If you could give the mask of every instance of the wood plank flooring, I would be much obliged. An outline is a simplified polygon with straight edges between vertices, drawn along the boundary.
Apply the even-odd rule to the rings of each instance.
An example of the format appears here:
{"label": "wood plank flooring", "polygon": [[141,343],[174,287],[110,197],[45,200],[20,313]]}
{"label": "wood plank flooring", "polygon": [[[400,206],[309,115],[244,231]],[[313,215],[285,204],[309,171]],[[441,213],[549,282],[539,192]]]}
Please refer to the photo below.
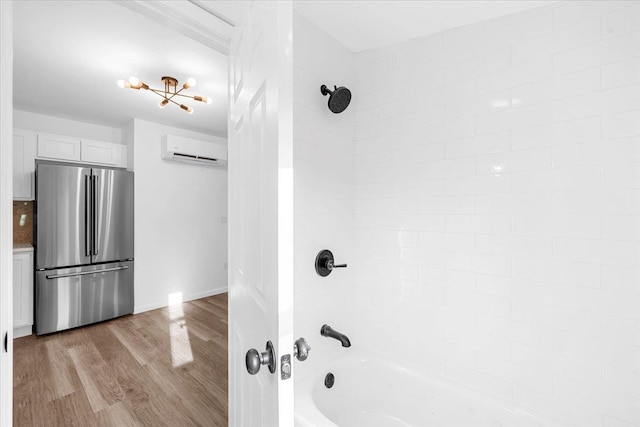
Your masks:
{"label": "wood plank flooring", "polygon": [[227,399],[227,293],[174,306],[125,317],[86,327],[41,337],[31,336],[14,340],[14,426],[119,426],[168,426],[226,426],[228,422]]}

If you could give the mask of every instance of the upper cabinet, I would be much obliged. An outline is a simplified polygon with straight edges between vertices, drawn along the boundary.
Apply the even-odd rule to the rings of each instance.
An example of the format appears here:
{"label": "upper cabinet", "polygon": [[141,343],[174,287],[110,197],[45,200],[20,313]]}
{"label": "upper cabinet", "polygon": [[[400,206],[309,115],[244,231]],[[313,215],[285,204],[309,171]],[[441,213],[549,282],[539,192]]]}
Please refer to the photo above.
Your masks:
{"label": "upper cabinet", "polygon": [[37,158],[62,160],[77,161],[81,161],[81,139],[63,136],[40,133],[39,132],[38,137]]}
{"label": "upper cabinet", "polygon": [[32,131],[14,129],[13,134],[13,198],[17,200],[32,200],[34,197],[34,177],[36,150],[36,133]]}
{"label": "upper cabinet", "polygon": [[[117,166],[121,165],[123,154],[126,156],[126,147],[122,145],[86,139],[82,139],[81,144],[81,158],[84,162]],[[126,160],[124,163],[126,167]]]}
{"label": "upper cabinet", "polygon": [[40,133],[38,133],[37,158],[43,159],[58,160],[77,163],[82,163],[104,165],[118,167],[126,167],[126,145],[88,139]]}
{"label": "upper cabinet", "polygon": [[13,199],[18,200],[33,200],[35,196],[35,160],[38,159],[76,163],[91,164],[127,168],[127,149],[125,145],[87,139],[42,133],[18,129],[14,129],[13,136]]}

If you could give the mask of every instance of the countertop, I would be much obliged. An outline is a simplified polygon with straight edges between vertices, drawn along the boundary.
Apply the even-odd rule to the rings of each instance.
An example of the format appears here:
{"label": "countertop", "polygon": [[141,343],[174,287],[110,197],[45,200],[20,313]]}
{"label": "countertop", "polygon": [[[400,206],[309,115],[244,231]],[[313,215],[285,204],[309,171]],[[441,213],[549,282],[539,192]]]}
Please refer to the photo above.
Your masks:
{"label": "countertop", "polygon": [[20,244],[14,244],[13,247],[13,251],[14,253],[27,252],[32,252],[34,249],[32,245],[27,243],[24,243]]}

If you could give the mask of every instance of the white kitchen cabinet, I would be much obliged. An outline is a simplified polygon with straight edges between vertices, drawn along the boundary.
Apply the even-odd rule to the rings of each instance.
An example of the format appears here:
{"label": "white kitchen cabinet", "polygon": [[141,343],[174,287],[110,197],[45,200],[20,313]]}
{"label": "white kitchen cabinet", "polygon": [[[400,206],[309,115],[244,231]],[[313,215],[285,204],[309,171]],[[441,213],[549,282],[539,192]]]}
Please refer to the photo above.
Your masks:
{"label": "white kitchen cabinet", "polygon": [[127,148],[125,146],[118,144],[100,141],[86,139],[82,139],[81,144],[81,158],[82,162],[115,166],[119,166],[122,164],[123,148]]}
{"label": "white kitchen cabinet", "polygon": [[125,145],[95,140],[56,135],[41,133],[37,133],[37,158],[47,160],[56,160],[74,163],[103,165],[126,168],[127,164],[127,148]]}
{"label": "white kitchen cabinet", "polygon": [[13,260],[13,310],[14,338],[30,335],[32,333],[34,296],[33,295],[33,251],[24,252],[14,253]]}
{"label": "white kitchen cabinet", "polygon": [[37,154],[38,158],[62,160],[75,161],[81,161],[81,138],[76,138],[42,133],[38,133],[37,142]]}
{"label": "white kitchen cabinet", "polygon": [[35,168],[36,146],[36,132],[18,129],[13,129],[13,198],[17,200],[34,200],[34,187],[35,179],[34,174]]}

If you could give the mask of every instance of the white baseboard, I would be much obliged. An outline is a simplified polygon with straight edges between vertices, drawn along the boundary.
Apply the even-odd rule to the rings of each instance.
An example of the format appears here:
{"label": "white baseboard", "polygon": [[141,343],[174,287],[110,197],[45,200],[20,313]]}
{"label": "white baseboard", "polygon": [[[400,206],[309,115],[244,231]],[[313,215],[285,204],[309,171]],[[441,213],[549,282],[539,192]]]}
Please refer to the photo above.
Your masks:
{"label": "white baseboard", "polygon": [[18,327],[14,327],[13,332],[13,337],[14,339],[32,335],[32,325],[28,325],[26,326]]}
{"label": "white baseboard", "polygon": [[[183,296],[183,302],[194,300],[211,296],[216,295],[227,292],[227,287],[223,287],[193,294],[185,296]],[[137,314],[161,308],[168,307],[168,302],[166,299],[165,301],[148,304],[134,307],[134,314]]]}

